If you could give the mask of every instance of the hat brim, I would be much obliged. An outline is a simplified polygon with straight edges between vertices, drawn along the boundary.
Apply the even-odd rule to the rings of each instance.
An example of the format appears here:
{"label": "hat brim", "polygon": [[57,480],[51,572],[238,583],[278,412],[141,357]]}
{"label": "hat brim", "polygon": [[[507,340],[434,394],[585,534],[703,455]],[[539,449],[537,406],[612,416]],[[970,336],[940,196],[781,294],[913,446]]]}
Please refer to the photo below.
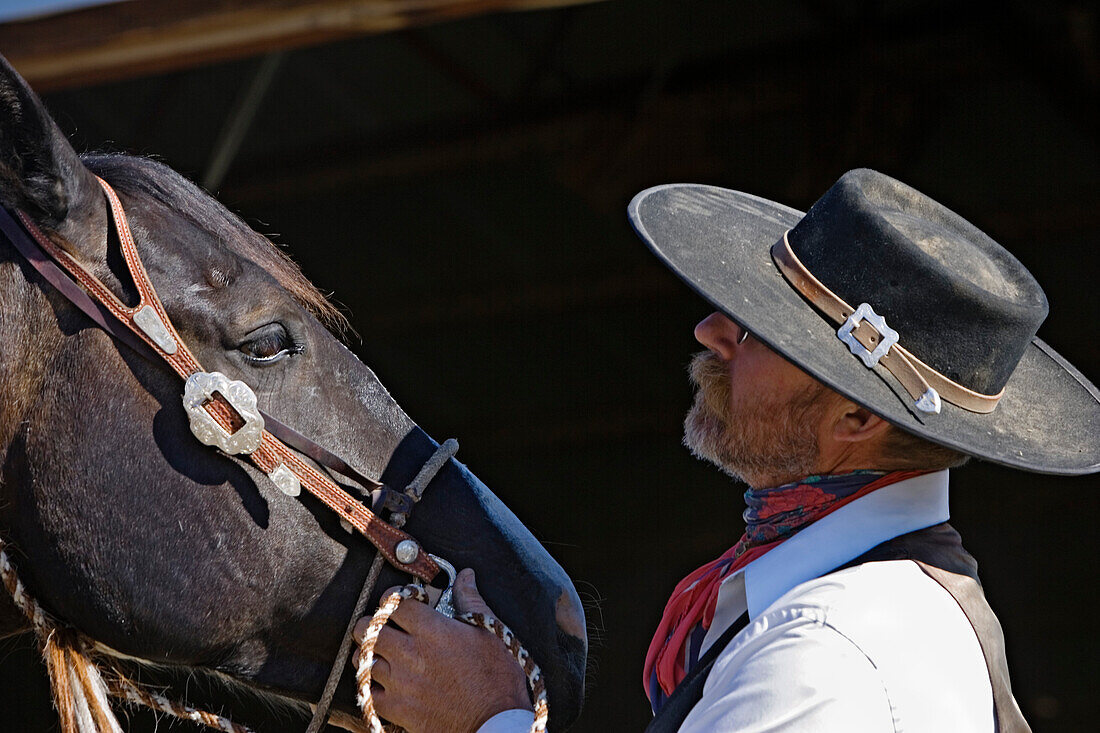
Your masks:
{"label": "hat brim", "polygon": [[1100,471],[1100,391],[1042,340],[1034,338],[1008,382],[1003,397],[992,414],[977,414],[944,402],[940,414],[919,413],[905,389],[882,367],[867,368],[837,337],[835,328],[788,284],[771,259],[769,248],[802,218],[802,212],[750,194],[699,184],[669,184],[641,191],[628,206],[629,219],[642,240],[674,272],[709,303],[748,330],[755,337],[818,380],[890,422],[924,438],[995,463],[1041,473],[1076,475]]}

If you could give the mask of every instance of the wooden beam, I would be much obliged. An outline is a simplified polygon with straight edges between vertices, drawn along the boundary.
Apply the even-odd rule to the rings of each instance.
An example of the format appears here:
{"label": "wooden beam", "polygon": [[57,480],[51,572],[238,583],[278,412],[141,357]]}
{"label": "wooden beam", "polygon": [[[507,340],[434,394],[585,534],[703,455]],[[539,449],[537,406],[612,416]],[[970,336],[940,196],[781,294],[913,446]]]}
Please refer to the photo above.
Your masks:
{"label": "wooden beam", "polygon": [[381,33],[494,12],[535,10],[592,3],[603,0],[187,0],[139,0],[95,6],[49,16],[0,24],[0,50],[20,73],[39,91],[55,90],[160,73],[278,50],[319,44],[354,36]]}

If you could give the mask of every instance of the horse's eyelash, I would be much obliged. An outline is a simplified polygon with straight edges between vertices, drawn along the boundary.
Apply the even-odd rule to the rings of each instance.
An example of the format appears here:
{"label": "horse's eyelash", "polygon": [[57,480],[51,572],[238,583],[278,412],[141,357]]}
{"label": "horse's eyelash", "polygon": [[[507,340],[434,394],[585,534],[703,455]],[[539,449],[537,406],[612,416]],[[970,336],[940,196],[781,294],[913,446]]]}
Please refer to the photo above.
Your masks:
{"label": "horse's eyelash", "polygon": [[283,350],[277,354],[270,357],[258,357],[246,355],[245,358],[254,363],[259,364],[269,364],[277,362],[288,356],[293,356],[302,353],[302,349],[294,347]]}
{"label": "horse's eyelash", "polygon": [[[269,364],[277,362],[288,356],[298,355],[305,351],[305,346],[304,342],[290,334],[286,327],[279,324],[282,328],[282,335],[286,341],[281,350],[277,353],[269,357],[260,357],[245,353],[245,358],[254,363],[259,364]],[[272,335],[265,335],[260,338],[270,338]],[[248,342],[240,347],[243,352],[244,347]]]}

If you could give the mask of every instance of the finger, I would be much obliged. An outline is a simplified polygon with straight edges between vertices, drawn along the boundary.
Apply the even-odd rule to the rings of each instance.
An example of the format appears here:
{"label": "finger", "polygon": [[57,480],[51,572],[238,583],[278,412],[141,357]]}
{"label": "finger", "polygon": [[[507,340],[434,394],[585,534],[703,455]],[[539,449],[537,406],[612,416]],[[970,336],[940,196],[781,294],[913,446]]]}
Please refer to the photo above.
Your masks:
{"label": "finger", "polygon": [[389,719],[386,710],[389,705],[387,699],[385,688],[376,682],[372,682],[370,691],[376,714],[385,719]]}
{"label": "finger", "polygon": [[405,599],[391,615],[390,620],[398,626],[411,634],[431,633],[439,629],[447,619],[426,604],[412,599]]}
{"label": "finger", "polygon": [[379,634],[374,649],[375,656],[381,656],[399,663],[414,657],[417,653],[415,640],[407,634],[397,629],[388,626],[382,628]]}
{"label": "finger", "polygon": [[[356,623],[353,629],[353,639],[357,644],[361,643],[366,633],[371,620],[372,616],[362,616]],[[385,590],[381,597],[382,601],[389,597],[391,593],[400,591],[402,587],[396,586]]]}
{"label": "finger", "polygon": [[391,697],[385,687],[372,683],[371,692],[376,714],[382,719],[391,723],[397,723],[402,720],[406,720],[407,705],[402,704],[401,695]]}
{"label": "finger", "polygon": [[487,616],[495,616],[477,590],[474,571],[469,568],[465,568],[457,575],[454,585],[454,597],[456,609],[459,613],[466,613],[470,612],[483,614]]}
{"label": "finger", "polygon": [[367,632],[371,617],[365,616],[359,619],[353,629],[353,639],[356,644],[361,644]]}
{"label": "finger", "polygon": [[392,681],[392,668],[385,658],[376,655],[373,660],[371,670],[372,682],[379,684],[385,687],[390,685]]}

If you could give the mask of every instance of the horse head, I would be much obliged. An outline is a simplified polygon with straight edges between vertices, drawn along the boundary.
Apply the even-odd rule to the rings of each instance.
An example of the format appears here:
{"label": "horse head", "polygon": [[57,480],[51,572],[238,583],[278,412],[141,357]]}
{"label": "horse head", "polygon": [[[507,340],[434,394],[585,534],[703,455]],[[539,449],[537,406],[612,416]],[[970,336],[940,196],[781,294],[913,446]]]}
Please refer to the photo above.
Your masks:
{"label": "horse head", "polygon": [[[210,671],[282,698],[307,702],[317,700],[375,551],[361,536],[348,534],[323,504],[308,495],[288,496],[251,464],[202,445],[192,435],[180,399],[183,381],[163,364],[149,361],[108,335],[52,288],[5,241],[0,243],[0,534],[14,549],[21,578],[48,612],[113,654],[157,665]],[[129,304],[138,298],[121,257],[97,174],[115,188],[129,219],[141,258],[173,324],[203,367],[249,384],[266,412],[340,456],[359,471],[400,489],[410,480],[437,445],[405,414],[375,376],[330,330],[341,317],[281,252],[201,190],[162,164],[122,155],[78,156],[19,74],[0,58],[0,205],[26,213],[46,235]],[[566,725],[580,713],[586,650],[583,613],[570,579],[508,508],[463,465],[450,459],[436,476],[404,528],[428,550],[459,567],[474,567],[485,599],[516,632],[545,671],[555,727]],[[374,608],[382,589],[409,579],[387,564],[375,591]],[[354,712],[350,674],[338,690],[336,707]]]}

